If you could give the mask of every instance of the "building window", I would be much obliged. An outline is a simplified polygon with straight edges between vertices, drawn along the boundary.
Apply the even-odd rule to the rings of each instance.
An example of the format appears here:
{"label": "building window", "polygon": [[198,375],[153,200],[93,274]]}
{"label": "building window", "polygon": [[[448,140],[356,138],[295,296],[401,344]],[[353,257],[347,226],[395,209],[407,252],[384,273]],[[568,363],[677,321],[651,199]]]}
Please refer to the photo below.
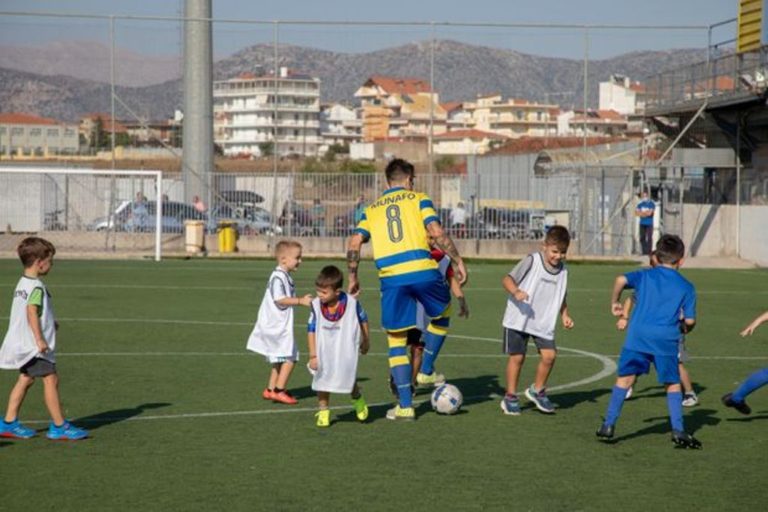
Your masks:
{"label": "building window", "polygon": [[34,137],[38,137],[41,136],[42,132],[43,131],[39,128],[33,128],[31,129],[30,130],[30,136]]}
{"label": "building window", "polygon": [[59,135],[59,130],[57,129],[47,129],[47,136],[50,137],[58,137]]}
{"label": "building window", "polygon": [[75,135],[75,133],[74,129],[68,128],[66,130],[65,128],[64,135],[66,137],[70,137]]}
{"label": "building window", "polygon": [[24,134],[24,129],[20,127],[15,127],[11,128],[11,135],[15,136],[19,136]]}
{"label": "building window", "polygon": [[0,135],[2,135],[6,134],[6,128],[4,127],[0,127]]}
{"label": "building window", "polygon": [[522,111],[516,111],[516,118],[521,121],[524,120],[524,112]]}

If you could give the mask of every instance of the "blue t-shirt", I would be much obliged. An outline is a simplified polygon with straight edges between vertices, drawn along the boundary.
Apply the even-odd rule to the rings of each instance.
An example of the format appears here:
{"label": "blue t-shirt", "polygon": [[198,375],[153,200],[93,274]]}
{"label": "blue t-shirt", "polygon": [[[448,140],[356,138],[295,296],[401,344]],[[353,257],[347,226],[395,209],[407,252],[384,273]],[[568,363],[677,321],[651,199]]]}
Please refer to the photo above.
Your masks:
{"label": "blue t-shirt", "polygon": [[696,319],[696,294],[694,286],[681,275],[677,270],[661,266],[653,268],[626,273],[627,287],[635,290],[636,304],[631,315],[625,341],[625,348],[640,352],[658,355],[677,355],[680,336],[680,315],[687,319]]}
{"label": "blue t-shirt", "polygon": [[[645,199],[638,203],[636,209],[637,211],[646,210],[650,210],[652,213],[655,212],[655,203],[649,199]],[[653,215],[646,217],[640,217],[640,225],[647,226],[653,226]]]}

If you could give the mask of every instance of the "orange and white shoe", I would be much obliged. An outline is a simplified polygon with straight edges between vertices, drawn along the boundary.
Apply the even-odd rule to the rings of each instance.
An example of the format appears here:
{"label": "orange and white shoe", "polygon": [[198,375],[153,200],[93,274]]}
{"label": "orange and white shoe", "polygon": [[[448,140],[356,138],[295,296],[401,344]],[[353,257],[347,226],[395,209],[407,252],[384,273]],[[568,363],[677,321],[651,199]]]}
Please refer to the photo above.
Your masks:
{"label": "orange and white shoe", "polygon": [[289,405],[294,405],[298,403],[298,402],[288,391],[285,390],[277,392],[273,392],[273,401]]}
{"label": "orange and white shoe", "polygon": [[275,395],[274,391],[267,388],[265,388],[262,394],[262,399],[270,401],[274,400]]}

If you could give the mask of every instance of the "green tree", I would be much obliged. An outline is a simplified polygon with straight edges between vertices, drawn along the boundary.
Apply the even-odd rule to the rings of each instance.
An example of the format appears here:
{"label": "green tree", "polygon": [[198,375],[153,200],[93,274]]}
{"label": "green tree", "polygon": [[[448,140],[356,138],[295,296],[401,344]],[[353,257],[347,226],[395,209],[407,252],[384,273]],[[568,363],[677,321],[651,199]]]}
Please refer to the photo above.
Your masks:
{"label": "green tree", "polygon": [[348,155],[349,153],[349,146],[343,144],[335,143],[330,145],[328,149],[323,157],[325,161],[330,162],[335,161],[337,155],[343,154]]}
{"label": "green tree", "polygon": [[264,142],[259,144],[258,146],[261,156],[265,157],[272,156],[274,152],[274,143],[270,141]]}
{"label": "green tree", "polygon": [[441,155],[434,163],[434,167],[437,172],[445,172],[450,170],[454,168],[456,164],[455,158],[451,155]]}

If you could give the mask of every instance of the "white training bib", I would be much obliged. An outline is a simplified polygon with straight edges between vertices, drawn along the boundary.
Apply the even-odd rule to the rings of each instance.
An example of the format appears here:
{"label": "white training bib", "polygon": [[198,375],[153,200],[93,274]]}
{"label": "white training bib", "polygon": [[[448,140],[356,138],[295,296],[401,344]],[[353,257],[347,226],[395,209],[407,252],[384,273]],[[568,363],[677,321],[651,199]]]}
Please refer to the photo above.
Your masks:
{"label": "white training bib", "polygon": [[[39,279],[22,276],[15,289],[12,304],[8,329],[0,351],[0,368],[7,369],[18,369],[35,357],[41,357],[55,364],[56,333],[54,313],[50,296],[43,282]],[[35,288],[41,288],[43,295],[42,312],[40,316],[40,322],[42,334],[50,349],[44,354],[39,353],[32,330],[27,319],[27,310],[28,300]]]}
{"label": "white training bib", "polygon": [[566,293],[567,285],[567,270],[564,264],[557,274],[550,272],[545,266],[541,253],[535,253],[532,257],[532,266],[521,282],[517,283],[519,288],[527,293],[529,297],[526,302],[519,302],[513,296],[509,295],[503,321],[504,327],[549,340],[554,340],[556,322]]}
{"label": "white training bib", "polygon": [[335,322],[327,319],[322,315],[320,299],[316,298],[311,302],[315,319],[315,328],[317,359],[318,367],[313,377],[312,390],[336,393],[350,393],[353,389],[355,383],[359,352],[361,328],[357,313],[357,302],[355,298],[347,294],[347,302],[345,311],[341,318]]}
{"label": "white training bib", "polygon": [[275,302],[274,291],[281,290],[282,294],[276,298],[289,297],[295,297],[295,291],[294,282],[287,272],[278,267],[272,273],[259,309],[256,323],[247,342],[247,349],[269,357],[288,357],[298,361],[298,352],[294,337],[294,316],[293,307],[281,307]]}

